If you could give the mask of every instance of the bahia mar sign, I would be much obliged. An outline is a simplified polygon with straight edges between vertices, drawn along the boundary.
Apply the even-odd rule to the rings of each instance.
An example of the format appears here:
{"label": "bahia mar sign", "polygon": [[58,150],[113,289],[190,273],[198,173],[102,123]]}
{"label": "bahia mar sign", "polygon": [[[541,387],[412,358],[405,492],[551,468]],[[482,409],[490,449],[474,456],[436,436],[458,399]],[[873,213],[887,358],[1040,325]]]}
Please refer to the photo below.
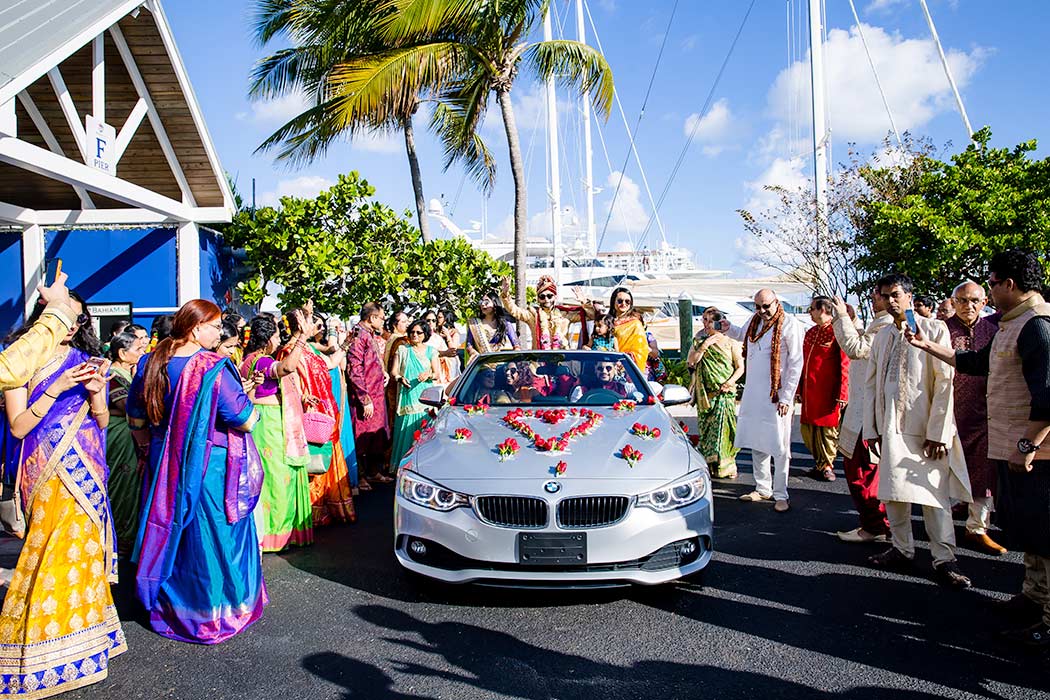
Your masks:
{"label": "bahia mar sign", "polygon": [[102,172],[112,176],[116,176],[116,133],[114,127],[103,122],[92,115],[85,115],[86,131],[87,164]]}

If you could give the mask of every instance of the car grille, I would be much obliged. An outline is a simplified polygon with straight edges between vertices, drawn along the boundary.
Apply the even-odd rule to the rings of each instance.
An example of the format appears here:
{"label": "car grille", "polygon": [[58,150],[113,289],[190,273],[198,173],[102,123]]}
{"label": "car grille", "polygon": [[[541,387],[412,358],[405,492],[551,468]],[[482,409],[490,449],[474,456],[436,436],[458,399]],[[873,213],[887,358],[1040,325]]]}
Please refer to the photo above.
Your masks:
{"label": "car grille", "polygon": [[624,496],[589,496],[583,497],[566,498],[558,503],[557,510],[558,526],[567,529],[591,528],[609,525],[617,522],[625,516],[630,500]]}
{"label": "car grille", "polygon": [[525,528],[543,528],[547,526],[548,520],[548,504],[542,499],[531,497],[507,496],[482,496],[475,499],[475,505],[478,515],[488,523],[504,527]]}

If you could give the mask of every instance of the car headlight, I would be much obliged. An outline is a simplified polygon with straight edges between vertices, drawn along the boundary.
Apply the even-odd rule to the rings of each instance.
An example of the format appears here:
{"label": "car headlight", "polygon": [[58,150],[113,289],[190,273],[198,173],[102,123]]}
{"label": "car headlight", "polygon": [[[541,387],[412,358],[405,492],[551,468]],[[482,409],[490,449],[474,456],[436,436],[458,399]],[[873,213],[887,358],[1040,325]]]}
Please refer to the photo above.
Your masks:
{"label": "car headlight", "polygon": [[666,512],[693,504],[703,498],[707,491],[707,481],[703,472],[694,472],[682,479],[650,492],[638,496],[636,502],[637,506],[650,508],[659,512]]}
{"label": "car headlight", "polygon": [[440,511],[447,512],[459,507],[469,505],[469,499],[466,495],[446,489],[425,479],[414,473],[402,469],[398,487],[400,495],[414,504]]}

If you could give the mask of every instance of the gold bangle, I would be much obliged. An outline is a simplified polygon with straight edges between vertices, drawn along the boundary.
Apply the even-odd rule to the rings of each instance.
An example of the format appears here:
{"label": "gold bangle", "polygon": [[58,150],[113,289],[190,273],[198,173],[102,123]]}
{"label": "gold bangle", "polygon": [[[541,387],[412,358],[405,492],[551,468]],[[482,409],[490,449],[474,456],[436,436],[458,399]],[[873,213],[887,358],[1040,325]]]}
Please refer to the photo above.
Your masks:
{"label": "gold bangle", "polygon": [[110,413],[108,408],[104,408],[99,410],[91,409],[90,412],[93,415],[99,415],[106,414]]}

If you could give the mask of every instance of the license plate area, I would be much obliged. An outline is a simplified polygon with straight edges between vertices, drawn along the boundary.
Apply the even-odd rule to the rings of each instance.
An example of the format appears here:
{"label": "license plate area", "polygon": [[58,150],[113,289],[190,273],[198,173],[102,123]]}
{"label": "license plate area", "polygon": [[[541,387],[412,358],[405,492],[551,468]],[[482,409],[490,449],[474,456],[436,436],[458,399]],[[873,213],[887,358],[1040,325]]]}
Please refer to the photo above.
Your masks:
{"label": "license plate area", "polygon": [[587,544],[586,533],[551,533],[523,532],[518,534],[518,563],[523,565],[542,566],[582,565],[587,563]]}

